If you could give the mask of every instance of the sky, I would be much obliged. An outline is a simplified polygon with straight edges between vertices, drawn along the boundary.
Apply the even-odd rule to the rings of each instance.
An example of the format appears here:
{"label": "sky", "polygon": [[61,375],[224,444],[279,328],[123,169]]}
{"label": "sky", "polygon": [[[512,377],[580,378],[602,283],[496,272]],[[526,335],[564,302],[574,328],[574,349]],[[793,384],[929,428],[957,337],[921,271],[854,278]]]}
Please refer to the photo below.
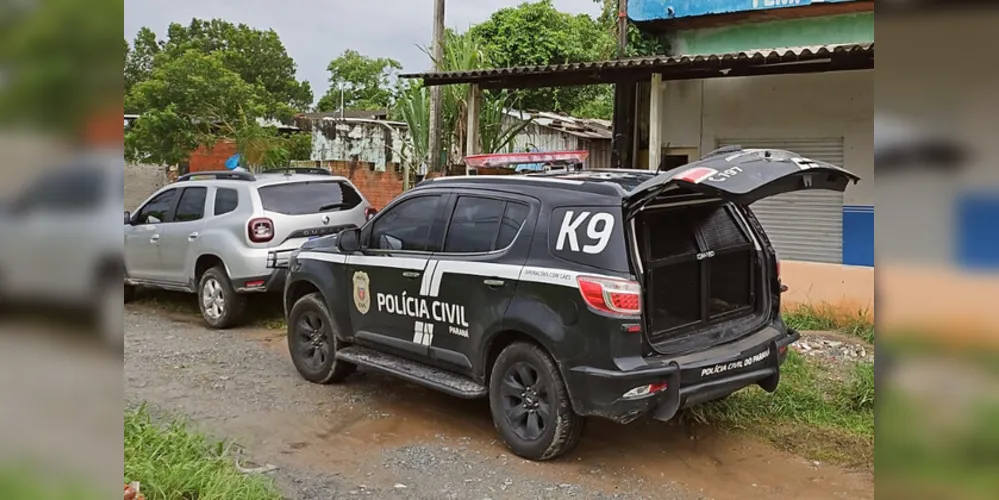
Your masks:
{"label": "sky", "polygon": [[[310,81],[316,101],[326,92],[328,86],[326,66],[348,47],[370,57],[386,57],[398,60],[407,72],[418,72],[430,69],[430,60],[418,47],[430,45],[434,0],[125,0],[124,36],[131,43],[140,27],[150,27],[162,40],[170,23],[188,24],[193,17],[205,19],[220,18],[236,23],[244,23],[259,29],[273,29],[278,33],[289,54],[298,63],[298,78]],[[520,4],[524,0],[446,0],[445,25],[460,31],[486,19],[497,9]],[[598,15],[600,6],[593,0],[554,0],[554,4],[560,11]]]}

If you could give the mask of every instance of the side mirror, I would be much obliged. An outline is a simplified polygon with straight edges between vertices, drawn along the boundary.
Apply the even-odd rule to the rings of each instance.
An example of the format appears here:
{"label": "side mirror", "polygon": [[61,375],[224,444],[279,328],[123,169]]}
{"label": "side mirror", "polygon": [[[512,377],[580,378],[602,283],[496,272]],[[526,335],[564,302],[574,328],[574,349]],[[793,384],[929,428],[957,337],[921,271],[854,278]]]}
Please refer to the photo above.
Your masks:
{"label": "side mirror", "polygon": [[341,253],[347,254],[357,252],[360,248],[360,228],[351,228],[343,230],[339,233],[337,241],[337,246]]}
{"label": "side mirror", "polygon": [[125,225],[129,225],[131,222],[131,215],[128,211],[124,211],[124,223]]}

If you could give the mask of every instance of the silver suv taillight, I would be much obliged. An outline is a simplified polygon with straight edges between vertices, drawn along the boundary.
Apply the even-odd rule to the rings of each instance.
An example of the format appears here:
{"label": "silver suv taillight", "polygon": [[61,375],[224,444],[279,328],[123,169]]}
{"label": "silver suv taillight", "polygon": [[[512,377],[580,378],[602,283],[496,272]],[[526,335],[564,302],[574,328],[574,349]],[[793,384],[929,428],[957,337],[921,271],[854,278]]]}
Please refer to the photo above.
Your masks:
{"label": "silver suv taillight", "polygon": [[258,243],[263,243],[271,241],[274,237],[274,225],[272,220],[268,218],[254,218],[249,221],[247,227],[248,237],[251,242]]}

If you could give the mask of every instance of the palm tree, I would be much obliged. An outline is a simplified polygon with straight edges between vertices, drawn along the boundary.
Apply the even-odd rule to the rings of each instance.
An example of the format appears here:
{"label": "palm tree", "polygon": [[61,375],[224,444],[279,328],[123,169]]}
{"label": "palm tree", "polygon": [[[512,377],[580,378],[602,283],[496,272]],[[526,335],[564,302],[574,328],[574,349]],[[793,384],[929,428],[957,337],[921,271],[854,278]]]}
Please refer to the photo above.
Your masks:
{"label": "palm tree", "polygon": [[[422,84],[414,84],[400,88],[395,107],[396,115],[406,122],[410,130],[409,139],[404,148],[404,155],[413,167],[429,162],[429,128],[430,116],[428,91]],[[483,92],[479,121],[481,148],[484,153],[500,152],[511,145],[513,140],[530,122],[505,120],[505,111],[515,103],[513,95],[506,91]],[[469,84],[445,86],[442,90],[442,145],[450,163],[459,163],[467,136],[467,98],[470,91]],[[489,64],[480,43],[468,33],[460,34],[448,29],[445,36],[444,56],[440,66],[442,71],[463,71],[486,68]],[[431,52],[425,47],[420,48],[432,59]]]}

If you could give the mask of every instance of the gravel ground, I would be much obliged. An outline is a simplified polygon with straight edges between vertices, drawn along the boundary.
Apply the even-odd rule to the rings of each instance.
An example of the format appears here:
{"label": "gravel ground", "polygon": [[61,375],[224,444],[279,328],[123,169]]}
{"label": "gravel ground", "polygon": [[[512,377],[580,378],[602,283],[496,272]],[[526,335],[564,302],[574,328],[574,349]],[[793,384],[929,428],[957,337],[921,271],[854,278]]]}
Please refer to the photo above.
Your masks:
{"label": "gravel ground", "polygon": [[233,440],[245,451],[244,466],[276,465],[271,473],[288,499],[384,498],[389,499],[646,499],[682,500],[701,498],[874,498],[870,477],[806,461],[749,440],[674,424],[642,422],[627,426],[592,421],[577,451],[554,463],[536,464],[511,455],[497,440],[485,401],[462,401],[375,374],[360,373],[341,385],[321,386],[303,382],[290,363],[282,332],[260,329],[210,331],[188,315],[170,314],[135,305],[126,311],[125,402],[131,405],[146,402],[156,412],[185,416],[213,435]]}

